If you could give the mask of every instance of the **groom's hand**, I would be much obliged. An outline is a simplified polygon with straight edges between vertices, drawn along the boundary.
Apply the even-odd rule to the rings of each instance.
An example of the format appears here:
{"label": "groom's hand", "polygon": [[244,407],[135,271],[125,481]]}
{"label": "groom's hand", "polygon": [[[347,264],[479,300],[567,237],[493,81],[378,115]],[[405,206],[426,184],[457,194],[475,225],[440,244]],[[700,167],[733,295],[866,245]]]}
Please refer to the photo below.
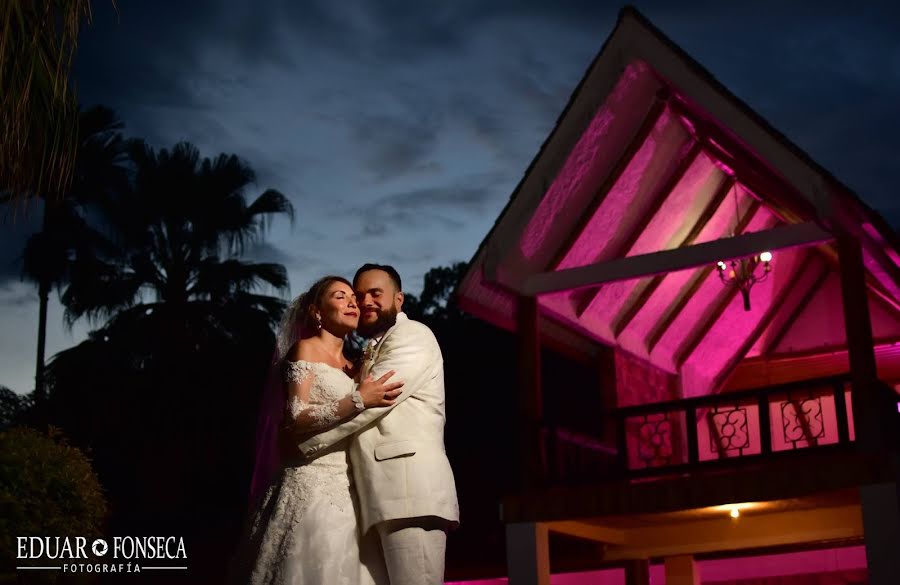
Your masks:
{"label": "groom's hand", "polygon": [[396,372],[391,370],[376,380],[370,375],[359,385],[358,390],[362,398],[366,408],[387,407],[393,405],[395,399],[403,392],[399,389],[405,384],[401,381],[387,382]]}

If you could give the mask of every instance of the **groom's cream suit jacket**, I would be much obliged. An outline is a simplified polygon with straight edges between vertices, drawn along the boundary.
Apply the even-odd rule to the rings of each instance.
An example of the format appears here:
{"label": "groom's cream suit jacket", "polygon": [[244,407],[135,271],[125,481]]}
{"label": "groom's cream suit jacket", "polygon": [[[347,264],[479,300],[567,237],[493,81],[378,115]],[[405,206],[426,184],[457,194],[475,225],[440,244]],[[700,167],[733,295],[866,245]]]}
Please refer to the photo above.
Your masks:
{"label": "groom's cream suit jacket", "polygon": [[455,524],[460,519],[454,478],[444,449],[445,399],[442,355],[436,339],[428,327],[399,312],[395,325],[385,333],[364,366],[363,374],[368,373],[377,378],[391,370],[397,372],[391,381],[403,380],[402,393],[391,407],[366,409],[354,418],[334,428],[306,440],[299,447],[304,456],[310,457],[355,432],[349,450],[352,470],[361,506],[361,527],[364,532],[377,523],[393,519],[435,516]]}

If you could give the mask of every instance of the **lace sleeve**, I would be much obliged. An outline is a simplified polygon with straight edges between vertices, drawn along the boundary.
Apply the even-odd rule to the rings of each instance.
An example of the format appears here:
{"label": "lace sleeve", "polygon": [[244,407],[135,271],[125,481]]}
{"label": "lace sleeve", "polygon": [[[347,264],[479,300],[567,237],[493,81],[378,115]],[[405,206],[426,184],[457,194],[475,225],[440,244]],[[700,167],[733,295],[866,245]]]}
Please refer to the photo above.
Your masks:
{"label": "lace sleeve", "polygon": [[361,411],[359,402],[354,395],[335,400],[327,400],[317,401],[312,399],[312,391],[318,380],[312,363],[303,361],[292,362],[288,360],[285,372],[288,392],[287,412],[288,420],[292,421],[296,430],[307,432],[312,431],[317,431],[328,428]]}

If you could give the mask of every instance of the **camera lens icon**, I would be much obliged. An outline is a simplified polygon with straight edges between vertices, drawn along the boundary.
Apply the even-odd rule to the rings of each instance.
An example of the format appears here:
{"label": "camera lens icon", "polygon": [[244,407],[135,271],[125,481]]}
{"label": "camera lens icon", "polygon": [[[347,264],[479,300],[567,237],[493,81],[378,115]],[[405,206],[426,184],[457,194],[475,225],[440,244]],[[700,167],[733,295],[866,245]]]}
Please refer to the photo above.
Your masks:
{"label": "camera lens icon", "polygon": [[104,556],[108,551],[108,546],[107,542],[102,539],[96,539],[92,544],[92,551],[95,556],[100,557]]}

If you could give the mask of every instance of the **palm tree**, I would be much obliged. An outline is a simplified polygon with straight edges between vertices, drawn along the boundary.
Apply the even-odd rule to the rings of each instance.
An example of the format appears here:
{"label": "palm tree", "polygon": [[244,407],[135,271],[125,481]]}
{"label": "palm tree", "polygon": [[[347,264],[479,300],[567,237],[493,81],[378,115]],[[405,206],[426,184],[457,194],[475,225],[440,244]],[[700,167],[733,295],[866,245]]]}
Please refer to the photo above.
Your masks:
{"label": "palm tree", "polygon": [[37,285],[39,296],[39,316],[34,398],[37,406],[41,406],[46,396],[44,380],[46,331],[49,294],[53,287],[60,287],[67,282],[76,258],[92,255],[111,248],[110,243],[87,220],[88,215],[102,208],[101,204],[127,185],[125,145],[120,133],[123,126],[111,109],[99,106],[80,112],[75,163],[69,190],[60,197],[44,198],[44,205],[41,231],[29,238],[24,253],[23,274]]}
{"label": "palm tree", "polygon": [[[118,248],[114,254],[81,257],[75,261],[72,278],[62,297],[69,325],[84,316],[93,322],[105,320],[104,335],[135,341],[167,339],[166,347],[178,353],[211,339],[228,340],[248,333],[248,329],[269,334],[284,308],[282,299],[261,293],[266,287],[282,292],[288,287],[287,273],[281,264],[246,262],[239,258],[247,246],[264,237],[270,216],[282,214],[293,220],[293,206],[283,194],[270,188],[248,203],[246,190],[255,180],[255,172],[235,155],[221,154],[213,159],[201,158],[195,146],[185,143],[157,152],[140,140],[129,144],[129,153],[135,169],[130,188],[121,196],[107,200],[104,210]],[[155,344],[147,345],[147,358],[153,358]]]}
{"label": "palm tree", "polygon": [[[91,445],[112,492],[122,497],[119,510],[137,524],[172,513],[177,518],[214,513],[244,500],[245,464],[252,456],[253,417],[274,340],[272,330],[284,308],[284,301],[272,294],[289,286],[283,265],[248,261],[240,256],[251,244],[263,238],[273,216],[293,216],[293,206],[281,192],[269,189],[254,197],[248,196],[255,178],[254,171],[234,154],[203,158],[193,145],[182,143],[158,152],[139,141],[128,148],[134,171],[129,188],[105,203],[104,218],[116,247],[111,253],[78,256],[72,268],[72,277],[62,296],[68,323],[83,318],[100,325],[84,343],[56,355],[48,367],[53,421]],[[208,482],[226,476],[230,487],[218,490]],[[206,524],[221,527],[220,519]]]}
{"label": "palm tree", "polygon": [[90,19],[90,0],[6,0],[0,13],[0,203],[20,201],[30,197],[58,197],[69,190],[75,159],[78,116],[75,98],[69,87],[69,75],[82,21]]}

